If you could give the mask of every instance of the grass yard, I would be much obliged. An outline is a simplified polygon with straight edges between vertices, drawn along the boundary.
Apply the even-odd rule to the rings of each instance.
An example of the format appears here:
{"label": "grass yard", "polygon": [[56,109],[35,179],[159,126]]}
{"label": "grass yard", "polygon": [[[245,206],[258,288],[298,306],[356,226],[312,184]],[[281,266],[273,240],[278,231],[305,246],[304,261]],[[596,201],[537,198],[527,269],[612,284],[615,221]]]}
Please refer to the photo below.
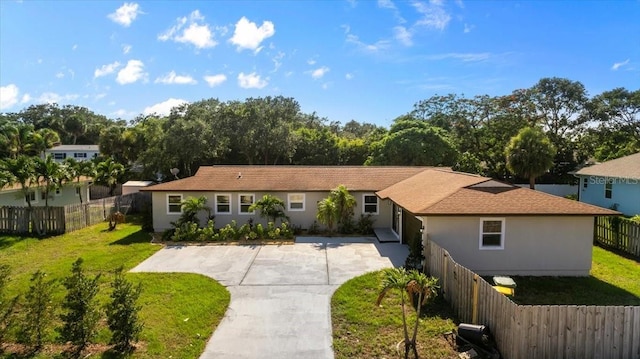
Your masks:
{"label": "grass yard", "polygon": [[[396,344],[403,339],[400,299],[400,295],[395,291],[389,292],[379,308],[375,305],[381,282],[381,272],[377,271],[360,276],[350,280],[337,289],[332,298],[331,305],[332,316],[334,353],[337,359],[356,358],[397,358]],[[456,327],[453,315],[448,305],[444,300],[438,298],[428,305],[428,309],[420,321],[418,332],[418,352],[421,358],[427,359],[432,358],[458,358],[457,354],[444,339],[442,334]],[[410,304],[407,309],[409,323],[414,323],[415,313]]]}
{"label": "grass yard", "polygon": [[[0,263],[11,266],[11,280],[7,288],[7,297],[26,293],[31,275],[39,269],[47,273],[49,278],[62,279],[70,274],[72,264],[79,256],[84,259],[83,267],[87,275],[102,274],[98,299],[101,305],[106,304],[109,298],[113,270],[121,265],[127,271],[160,249],[160,246],[150,244],[150,235],[142,230],[140,225],[132,223],[119,224],[116,230],[109,233],[106,222],[85,229],[59,236],[42,239],[0,236]],[[127,273],[126,278],[135,283],[142,283],[143,291],[138,303],[142,308],[140,315],[144,324],[140,344],[132,358],[197,358],[202,352],[209,337],[223,316],[230,301],[230,295],[224,287],[212,279],[196,274]],[[110,334],[106,326],[106,320],[103,315],[97,340],[98,344],[91,353],[105,358],[115,357],[105,352]],[[52,330],[48,333],[49,347],[39,354],[30,358],[55,358],[60,347],[55,345],[56,333]],[[56,315],[60,313],[59,305],[65,294],[65,289],[60,282],[55,291]],[[0,353],[1,358],[21,358],[11,350],[15,346],[8,346],[4,353]]]}
{"label": "grass yard", "polygon": [[624,257],[600,247],[593,246],[593,262],[590,276],[582,278],[556,277],[513,277],[517,284],[516,294],[513,300],[519,304],[548,305],[640,305],[640,262]]}

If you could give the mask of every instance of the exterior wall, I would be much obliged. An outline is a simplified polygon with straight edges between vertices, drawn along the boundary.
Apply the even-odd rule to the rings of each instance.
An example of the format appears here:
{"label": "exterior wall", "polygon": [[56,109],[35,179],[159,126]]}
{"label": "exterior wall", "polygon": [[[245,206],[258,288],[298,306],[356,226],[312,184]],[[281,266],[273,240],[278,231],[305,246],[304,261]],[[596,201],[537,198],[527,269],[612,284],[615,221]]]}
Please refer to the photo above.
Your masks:
{"label": "exterior wall", "polygon": [[[580,180],[579,201],[607,208],[612,208],[612,206],[617,205],[617,210],[628,216],[632,216],[636,214],[640,214],[640,180],[628,179],[610,178],[595,176],[580,176]],[[608,179],[613,180],[611,198],[605,198],[605,184]],[[587,187],[583,187],[586,181]]]}
{"label": "exterior wall", "polygon": [[[260,223],[265,224],[268,220],[257,213],[252,215],[239,213],[239,195],[244,194],[253,194],[255,201],[260,200],[267,192],[219,192],[219,194],[231,194],[231,214],[215,214],[215,197],[218,192],[152,192],[153,222],[155,231],[163,231],[171,228],[171,222],[175,222],[181,214],[167,214],[167,194],[182,194],[184,200],[188,197],[199,197],[204,195],[207,199],[207,206],[211,207],[217,228],[226,225],[235,219],[239,226],[245,223],[252,218],[255,224]],[[283,200],[286,206],[285,212],[290,219],[291,224],[306,229],[316,221],[317,203],[328,196],[329,192],[305,192],[305,198],[304,211],[288,211],[288,194],[301,192],[268,192],[271,194]],[[391,211],[392,207],[390,201],[378,199],[378,215],[372,215],[375,228],[391,227]],[[363,192],[350,192],[356,199],[357,205],[354,211],[354,221],[358,221],[363,211]],[[201,226],[206,222],[206,213],[199,213]]]}
{"label": "exterior wall", "polygon": [[481,275],[520,275],[543,276],[589,276],[592,260],[593,217],[585,216],[539,216],[505,217],[505,230],[504,249],[480,249],[480,217],[458,217],[424,217],[423,222],[430,239],[448,251],[455,261]]}
{"label": "exterior wall", "polygon": [[[99,155],[99,151],[87,150],[63,150],[47,149],[44,154],[53,156],[56,162],[63,162],[65,158],[74,158],[77,161],[86,161],[91,160]],[[65,157],[63,158],[56,158],[56,156],[60,156]],[[83,153],[85,157],[81,157]]]}
{"label": "exterior wall", "polygon": [[[79,204],[80,202],[74,186],[72,184],[68,184],[62,187],[59,194],[50,193],[49,198],[48,205],[52,207],[57,207],[72,204]],[[19,190],[4,191],[0,192],[0,206],[13,206],[20,207],[27,206],[23,193]],[[41,188],[34,188],[36,201],[32,201],[32,206],[45,206],[45,200],[41,198]],[[88,201],[89,195],[88,185],[84,184],[81,188],[83,196],[83,201]]]}

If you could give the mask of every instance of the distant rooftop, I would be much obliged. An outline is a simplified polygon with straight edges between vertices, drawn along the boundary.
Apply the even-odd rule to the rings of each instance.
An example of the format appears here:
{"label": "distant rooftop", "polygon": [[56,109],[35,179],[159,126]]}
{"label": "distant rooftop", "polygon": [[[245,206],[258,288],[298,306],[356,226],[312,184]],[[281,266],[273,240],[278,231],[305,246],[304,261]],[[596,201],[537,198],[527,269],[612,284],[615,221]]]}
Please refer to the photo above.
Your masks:
{"label": "distant rooftop", "polygon": [[50,148],[45,152],[54,152],[59,151],[63,152],[78,151],[94,151],[99,152],[99,145],[61,145]]}
{"label": "distant rooftop", "polygon": [[638,153],[608,161],[583,168],[576,172],[577,175],[612,177],[630,179],[640,179],[640,151]]}

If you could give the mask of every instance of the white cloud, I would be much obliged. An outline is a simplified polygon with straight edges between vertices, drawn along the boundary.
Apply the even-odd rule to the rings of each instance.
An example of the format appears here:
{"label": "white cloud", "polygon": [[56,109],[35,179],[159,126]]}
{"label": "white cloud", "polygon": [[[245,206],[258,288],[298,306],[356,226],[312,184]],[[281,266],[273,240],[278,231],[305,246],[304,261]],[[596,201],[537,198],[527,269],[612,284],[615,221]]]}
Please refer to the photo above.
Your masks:
{"label": "white cloud", "polygon": [[158,103],[149,107],[146,107],[143,112],[144,115],[159,114],[157,115],[165,116],[169,115],[172,108],[189,102],[185,100],[173,98],[166,99],[166,101]]}
{"label": "white cloud", "polygon": [[412,38],[412,33],[409,31],[403,26],[397,26],[393,28],[394,32],[394,35],[397,40],[403,44],[403,45],[408,47],[413,45]]}
{"label": "white cloud", "polygon": [[327,66],[323,66],[310,72],[311,73],[311,77],[316,80],[319,79],[321,79],[326,73],[330,71],[330,68],[326,67]]}
{"label": "white cloud", "polygon": [[75,51],[78,47],[77,43],[76,45],[75,43],[72,47],[72,51],[73,49]]}
{"label": "white cloud", "polygon": [[450,21],[451,17],[444,8],[442,2],[438,0],[433,0],[429,3],[416,1],[412,3],[414,7],[423,17],[416,22],[416,25],[423,26],[439,30],[444,30]]}
{"label": "white cloud", "polygon": [[614,63],[612,67],[611,66],[611,70],[615,71],[624,66],[628,65],[630,61],[630,59],[628,59],[622,62]]}
{"label": "white cloud", "polygon": [[23,104],[29,102],[31,99],[30,93],[29,95],[28,93],[23,95],[21,101],[19,101]]}
{"label": "white cloud", "polygon": [[199,49],[214,47],[218,44],[213,38],[213,34],[210,27],[207,23],[204,23],[204,17],[200,14],[199,10],[195,10],[187,17],[178,18],[175,25],[157,37],[161,41],[172,40],[179,43],[187,43],[192,45]]}
{"label": "white cloud", "polygon": [[463,32],[466,33],[468,33],[472,31],[475,27],[474,25],[470,25],[466,23],[464,24],[464,28]]}
{"label": "white cloud", "polygon": [[378,0],[377,3],[378,7],[383,8],[392,9],[396,9],[396,7],[391,0]]}
{"label": "white cloud", "polygon": [[131,51],[132,47],[132,46],[127,44],[123,44],[122,47],[123,54],[127,54]]}
{"label": "white cloud", "polygon": [[110,64],[104,65],[94,71],[94,78],[105,76],[112,73],[118,68],[119,68],[121,64],[117,61],[114,61],[116,62]]}
{"label": "white cloud", "polygon": [[346,41],[355,45],[360,50],[366,52],[372,53],[376,53],[385,50],[389,48],[389,41],[385,40],[380,40],[375,43],[369,44],[360,41],[359,37],[353,34],[347,34]]}
{"label": "white cloud", "polygon": [[309,59],[308,61],[307,59],[307,64],[308,64],[312,66],[316,64],[316,60],[314,59]]}
{"label": "white cloud", "polygon": [[139,5],[136,3],[125,3],[113,13],[109,14],[108,18],[117,23],[125,27],[130,26],[132,22],[136,19],[137,15],[142,13],[139,8]]}
{"label": "white cloud", "polygon": [[244,15],[236,24],[234,33],[232,37],[229,41],[237,46],[238,51],[245,49],[253,50],[256,52],[260,51],[261,47],[259,47],[261,42],[275,34],[274,24],[270,21],[264,21],[259,28],[254,22],[250,22]]}
{"label": "white cloud", "polygon": [[6,86],[0,87],[0,110],[8,109],[18,103],[19,89],[15,84],[10,84]]}
{"label": "white cloud", "polygon": [[212,75],[204,76],[204,79],[210,87],[215,87],[220,85],[227,80],[227,79],[226,75],[222,74],[218,74],[216,75]]}
{"label": "white cloud", "polygon": [[65,76],[63,72],[59,72],[57,73],[56,73],[55,77],[60,79],[64,77]]}
{"label": "white cloud", "polygon": [[272,58],[272,62],[274,63],[274,70],[273,68],[272,72],[277,72],[281,66],[282,64],[282,60],[285,56],[285,53],[281,51],[280,51]]}
{"label": "white cloud", "polygon": [[171,72],[162,77],[158,77],[155,81],[155,83],[172,84],[197,84],[197,81],[189,75],[176,75],[175,71],[171,71]]}
{"label": "white cloud", "polygon": [[127,84],[134,83],[138,81],[147,77],[147,73],[144,72],[144,65],[142,61],[138,60],[129,60],[126,66],[119,71],[116,78],[116,82],[122,85]]}
{"label": "white cloud", "polygon": [[268,84],[267,80],[264,80],[258,75],[254,72],[245,75],[242,71],[237,77],[238,81],[238,85],[242,88],[248,89],[253,88],[261,89],[267,86]]}
{"label": "white cloud", "polygon": [[76,100],[79,96],[76,94],[72,94],[60,95],[56,93],[52,92],[45,92],[38,97],[37,101],[40,103],[57,103],[59,104],[65,101],[71,101]]}
{"label": "white cloud", "polygon": [[441,54],[429,55],[425,57],[428,60],[437,60],[452,59],[456,59],[465,62],[475,62],[486,61],[491,57],[491,53],[447,53]]}
{"label": "white cloud", "polygon": [[354,75],[351,73],[347,73],[346,75],[345,73],[345,78],[346,80],[350,80],[354,78]]}

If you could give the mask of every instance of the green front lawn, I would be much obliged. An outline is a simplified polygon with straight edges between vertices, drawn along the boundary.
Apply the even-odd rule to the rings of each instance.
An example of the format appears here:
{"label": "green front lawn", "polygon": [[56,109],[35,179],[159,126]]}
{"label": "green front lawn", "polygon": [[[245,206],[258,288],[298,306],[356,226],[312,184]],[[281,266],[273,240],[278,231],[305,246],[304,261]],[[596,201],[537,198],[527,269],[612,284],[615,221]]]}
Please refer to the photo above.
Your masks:
{"label": "green front lawn", "polygon": [[582,278],[562,277],[513,277],[517,284],[514,301],[519,304],[546,305],[640,305],[640,265],[638,261],[621,256],[600,247],[594,246],[591,276]]}
{"label": "green front lawn", "polygon": [[[381,308],[375,305],[380,290],[381,280],[381,272],[377,271],[360,276],[350,280],[337,289],[332,298],[331,307],[334,352],[337,359],[358,358],[397,358],[396,344],[403,339],[400,299],[400,295],[395,291],[389,292],[382,303]],[[442,334],[455,328],[454,317],[447,303],[442,298],[438,298],[428,305],[428,309],[421,318],[418,333],[418,353],[422,359],[458,358],[457,354],[445,340]],[[409,322],[414,323],[416,311],[408,304],[407,313]]]}
{"label": "green front lawn", "polygon": [[[141,225],[128,223],[119,225],[115,231],[107,231],[108,224],[102,223],[85,229],[60,236],[42,239],[0,236],[0,263],[11,266],[11,279],[6,294],[10,297],[26,293],[31,275],[38,269],[43,270],[51,278],[62,279],[70,273],[72,263],[80,256],[84,259],[83,267],[88,275],[102,274],[98,299],[101,305],[108,302],[113,270],[122,265],[127,272],[162,247],[150,244],[151,235],[141,230]],[[144,289],[138,303],[143,306],[140,314],[144,324],[140,345],[132,357],[136,358],[197,358],[202,352],[207,340],[223,316],[230,300],[230,295],[224,287],[212,279],[196,274],[127,273],[127,278],[134,283],[141,282]],[[97,341],[101,346],[92,350],[100,352],[106,349],[110,334],[106,326],[106,321],[102,319]],[[65,293],[64,286],[57,285],[54,303],[61,303]],[[53,356],[56,346],[52,346],[34,358],[48,358]],[[49,342],[55,344],[56,334],[52,329],[48,334]],[[14,357],[12,351],[12,345],[4,354],[8,357]],[[60,314],[60,309],[56,307],[56,313]]]}

